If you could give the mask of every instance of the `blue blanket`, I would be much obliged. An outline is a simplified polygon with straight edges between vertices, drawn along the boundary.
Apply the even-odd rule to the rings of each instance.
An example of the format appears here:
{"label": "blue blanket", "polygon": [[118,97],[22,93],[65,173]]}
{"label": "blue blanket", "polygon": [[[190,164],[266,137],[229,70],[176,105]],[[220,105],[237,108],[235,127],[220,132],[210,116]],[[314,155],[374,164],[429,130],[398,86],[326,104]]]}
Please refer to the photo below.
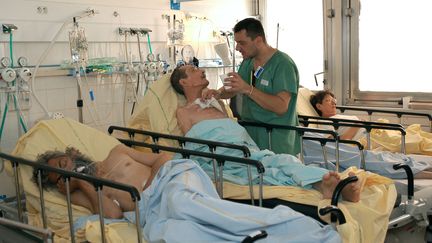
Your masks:
{"label": "blue blanket", "polygon": [[[228,201],[220,199],[210,179],[206,174],[194,161],[181,159],[169,161],[161,168],[149,187],[142,192],[139,204],[140,224],[143,229],[144,240],[151,242],[240,242],[247,236],[259,230],[266,230],[268,237],[258,242],[329,242],[334,243],[341,242],[339,234],[329,225],[325,226],[314,220],[285,206],[278,206],[272,209],[262,208]],[[129,222],[135,224],[135,212],[126,212],[123,219],[105,219],[106,224],[117,222]],[[99,220],[98,214],[86,217],[82,217],[75,222],[75,229],[84,228],[86,220],[95,221]]]}
{"label": "blue blanket", "polygon": [[[284,206],[278,206],[273,209],[269,209],[235,203],[220,199],[210,179],[198,165],[190,160],[174,160],[166,163],[160,170],[149,188],[144,191],[139,205],[141,222],[146,240],[150,242],[240,242],[248,235],[258,230],[265,230],[268,234],[268,238],[259,242],[342,242],[338,234],[329,226],[324,226],[312,219]],[[134,222],[132,213],[130,219]]]}
{"label": "blue blanket", "polygon": [[[392,166],[395,164],[400,163],[409,165],[415,174],[430,167],[428,162],[418,161],[404,154],[385,151],[377,151],[365,150],[365,158],[366,170],[394,179],[401,179],[406,178],[406,173],[402,170],[394,170]],[[324,168],[328,168],[334,170],[335,158],[335,143],[326,143],[327,158],[331,163],[324,164],[323,160],[322,148],[319,142],[315,141],[305,140],[303,148],[304,150],[304,159],[306,164],[313,164]],[[340,167],[342,170],[352,166],[356,166],[361,169],[361,156],[357,147],[352,146],[345,144],[340,144],[339,151]],[[324,135],[313,133],[307,133],[306,136],[322,137]]]}
{"label": "blue blanket", "polygon": [[[312,184],[321,180],[323,175],[329,171],[321,168],[310,166],[305,166],[294,156],[287,154],[275,154],[268,150],[260,150],[250,137],[245,129],[232,119],[227,118],[225,119],[218,119],[201,121],[193,126],[185,136],[189,137],[217,141],[246,146],[251,150],[251,159],[259,160],[265,166],[264,184],[269,185],[298,186],[310,189]],[[231,182],[242,185],[247,185],[247,171],[245,166],[234,162],[226,162],[224,168],[224,179]],[[209,176],[213,176],[213,165],[211,159],[200,157],[191,157],[191,159],[196,160]],[[225,148],[217,148],[215,153],[238,157],[243,157],[242,151]],[[197,151],[210,152],[207,145],[191,143],[186,143],[185,148]],[[258,182],[256,170],[252,170],[255,185]]]}

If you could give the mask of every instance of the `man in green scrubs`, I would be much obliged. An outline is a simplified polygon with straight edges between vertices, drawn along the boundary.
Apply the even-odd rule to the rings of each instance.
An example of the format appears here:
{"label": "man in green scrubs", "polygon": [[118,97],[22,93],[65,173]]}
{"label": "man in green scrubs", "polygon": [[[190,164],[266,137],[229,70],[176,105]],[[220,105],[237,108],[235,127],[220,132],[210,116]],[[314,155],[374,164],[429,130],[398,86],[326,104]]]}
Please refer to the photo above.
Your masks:
{"label": "man in green scrubs", "polygon": [[[228,77],[224,81],[225,86],[218,90],[210,90],[204,93],[202,97],[231,98],[236,96],[236,99],[242,99],[242,105],[239,113],[242,120],[249,121],[260,122],[269,124],[298,126],[298,119],[296,111],[296,105],[299,82],[299,76],[297,68],[293,60],[286,54],[272,47],[267,43],[263,27],[260,21],[252,18],[247,18],[237,23],[234,28],[234,36],[236,43],[236,50],[242,54],[243,60],[239,68],[238,73],[233,72],[228,74]],[[271,150],[277,153],[285,153],[296,155],[300,152],[300,142],[299,137],[295,131],[284,130],[280,129],[273,129],[271,139]],[[247,127],[247,131],[261,149],[270,148],[266,128]]]}

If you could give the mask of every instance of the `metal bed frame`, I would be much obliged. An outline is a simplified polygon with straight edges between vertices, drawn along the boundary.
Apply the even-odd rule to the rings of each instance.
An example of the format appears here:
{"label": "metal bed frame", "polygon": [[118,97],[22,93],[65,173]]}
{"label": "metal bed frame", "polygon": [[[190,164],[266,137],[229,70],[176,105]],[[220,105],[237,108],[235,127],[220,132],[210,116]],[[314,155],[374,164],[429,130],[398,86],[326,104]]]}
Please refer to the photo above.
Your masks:
{"label": "metal bed frame", "polygon": [[[160,150],[169,152],[173,152],[181,154],[184,158],[188,158],[192,155],[205,157],[215,159],[223,166],[224,162],[226,161],[243,163],[244,162],[249,165],[254,164],[257,168],[257,170],[260,175],[259,184],[260,195],[259,200],[259,206],[262,206],[263,198],[262,200],[263,195],[262,182],[263,184],[262,175],[264,172],[264,168],[261,162],[254,160],[237,157],[229,156],[222,156],[218,154],[202,152],[180,148],[176,148],[154,144],[147,143],[143,142],[139,142],[132,140],[123,139],[119,139],[119,141],[128,146],[137,146],[142,147],[149,148],[155,153],[159,153]],[[345,216],[344,216],[342,211],[337,207],[340,196],[343,188],[349,184],[357,181],[359,179],[355,176],[351,176],[339,182],[335,189],[335,191],[333,192],[330,205],[323,208],[319,209],[318,213],[322,216],[326,215],[330,213],[331,225],[335,228],[338,221],[340,225],[346,222]],[[197,139],[200,143],[202,142],[213,143],[213,141]],[[116,129],[120,129],[124,131],[130,130],[128,128],[120,127],[116,127]],[[156,134],[162,137],[167,137],[172,135],[161,134],[157,133]],[[254,198],[252,193],[252,204],[253,205]],[[145,133],[148,131],[141,131]]]}
{"label": "metal bed frame", "polygon": [[343,114],[346,110],[361,111],[363,111],[368,113],[369,119],[370,122],[372,119],[372,114],[375,113],[383,113],[392,114],[396,115],[399,119],[399,123],[402,123],[402,116],[406,115],[409,116],[415,116],[426,117],[429,121],[429,129],[431,133],[432,131],[432,115],[430,114],[420,112],[416,112],[404,111],[395,109],[393,110],[373,108],[356,107],[352,106],[336,106],[336,108],[340,110]]}
{"label": "metal bed frame", "polygon": [[[216,189],[220,197],[223,197],[223,166],[226,160],[244,164],[247,166],[247,171],[249,182],[249,189],[252,205],[254,204],[254,200],[251,170],[251,166],[255,166],[259,176],[259,205],[262,206],[262,190],[263,174],[265,170],[261,162],[255,160],[247,159],[251,156],[248,147],[226,143],[185,137],[165,134],[117,126],[110,126],[107,131],[111,134],[116,130],[118,131],[127,132],[130,138],[134,139],[135,134],[146,135],[151,137],[154,143],[155,144],[149,144],[135,141],[135,140],[117,139],[121,142],[129,146],[140,146],[150,148],[154,152],[161,150],[178,153],[182,154],[183,157],[187,157],[191,155],[207,157],[213,159],[213,170]],[[179,142],[180,147],[184,147],[185,143],[189,142],[208,145],[210,153],[201,152],[157,145],[160,138],[175,140]],[[244,158],[235,157],[218,154],[215,153],[217,147],[222,147],[242,151],[244,155]]]}
{"label": "metal bed frame", "polygon": [[401,153],[406,154],[406,132],[404,128],[401,124],[375,122],[361,121],[345,119],[325,118],[321,117],[305,116],[299,116],[300,120],[298,121],[305,126],[307,126],[310,124],[329,125],[333,126],[336,131],[340,127],[355,127],[362,128],[366,129],[367,135],[367,149],[371,149],[371,140],[370,133],[372,129],[376,129],[395,130],[401,132]]}
{"label": "metal bed frame", "polygon": [[25,159],[6,154],[0,152],[0,158],[11,161],[13,169],[15,181],[17,201],[18,217],[19,222],[23,223],[23,210],[20,191],[22,190],[19,181],[20,174],[19,173],[19,165],[31,166],[38,171],[38,183],[40,196],[41,210],[44,229],[47,229],[47,221],[45,209],[43,189],[42,188],[42,171],[57,173],[61,175],[65,182],[66,188],[66,197],[68,213],[71,242],[75,243],[71,201],[69,181],[71,177],[87,181],[92,184],[97,192],[99,211],[99,217],[101,229],[101,238],[102,242],[106,242],[102,203],[101,199],[103,186],[105,186],[128,192],[135,203],[136,228],[137,232],[138,242],[142,242],[142,234],[140,224],[138,204],[140,200],[140,195],[137,189],[132,186],[103,179],[88,175],[60,169],[41,164]]}
{"label": "metal bed frame", "polygon": [[[50,243],[54,242],[53,237],[54,235],[52,231],[48,229],[44,229],[36,227],[26,224],[12,220],[1,217],[0,218],[0,226],[3,226],[7,228],[18,229],[22,233],[19,233],[20,237],[29,238],[28,237],[36,238],[35,242],[36,241],[42,241],[46,243]],[[2,239],[2,242],[11,242],[13,241],[11,240],[17,240],[22,241],[23,239],[21,238],[20,239],[10,239],[11,241],[4,241]],[[26,232],[28,231],[33,234],[30,234],[26,237],[26,234],[23,234],[23,231]],[[9,239],[4,239],[4,240],[8,240]],[[37,235],[32,235],[35,234]],[[33,240],[28,240],[31,241]]]}

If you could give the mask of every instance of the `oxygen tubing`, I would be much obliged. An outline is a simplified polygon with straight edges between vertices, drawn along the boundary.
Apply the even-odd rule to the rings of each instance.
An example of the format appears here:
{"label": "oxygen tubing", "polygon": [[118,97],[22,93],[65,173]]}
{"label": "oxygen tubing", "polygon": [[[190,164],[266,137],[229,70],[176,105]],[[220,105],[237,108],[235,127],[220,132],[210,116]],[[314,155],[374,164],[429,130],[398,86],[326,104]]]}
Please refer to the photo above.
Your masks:
{"label": "oxygen tubing", "polygon": [[13,95],[14,102],[14,106],[18,116],[19,116],[19,121],[21,125],[24,132],[25,133],[27,132],[27,128],[25,124],[21,113],[21,109],[19,105],[18,101],[16,97],[16,95]]}
{"label": "oxygen tubing", "polygon": [[12,44],[13,42],[13,35],[11,30],[10,35],[9,46],[10,52],[10,56],[11,62],[10,67],[12,68],[14,67],[13,50]]}
{"label": "oxygen tubing", "polygon": [[4,128],[6,117],[8,111],[9,101],[9,94],[7,94],[7,99],[5,103],[4,111],[3,113],[2,120],[0,128],[0,141],[1,139]]}
{"label": "oxygen tubing", "polygon": [[147,38],[148,42],[149,52],[150,54],[154,53],[152,51],[152,48],[150,39],[150,35],[147,31]]}

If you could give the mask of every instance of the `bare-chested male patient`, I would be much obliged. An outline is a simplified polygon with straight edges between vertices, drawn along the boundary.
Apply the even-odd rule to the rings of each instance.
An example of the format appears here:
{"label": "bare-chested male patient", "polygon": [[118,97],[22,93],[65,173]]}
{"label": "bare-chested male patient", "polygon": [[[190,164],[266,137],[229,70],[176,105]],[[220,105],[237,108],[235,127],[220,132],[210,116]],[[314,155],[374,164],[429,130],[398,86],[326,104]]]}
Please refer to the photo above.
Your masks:
{"label": "bare-chested male patient", "polygon": [[[187,103],[185,106],[178,108],[176,114],[179,126],[185,135],[194,125],[205,120],[227,118],[227,113],[222,102],[223,112],[213,107],[206,108],[202,108],[194,102],[198,99],[201,99],[203,92],[205,92],[209,82],[207,79],[204,71],[194,66],[187,65],[176,68],[173,72],[170,80],[173,87],[178,93],[182,94],[186,97]],[[314,184],[313,187],[321,192],[326,199],[330,198],[336,185],[340,180],[338,173],[329,171],[328,173],[323,176],[322,181]],[[360,200],[361,182],[351,184],[342,191],[345,200],[356,202]]]}
{"label": "bare-chested male patient", "polygon": [[[152,180],[161,166],[172,157],[167,154],[153,154],[140,152],[120,144],[113,148],[106,159],[100,162],[94,162],[74,148],[68,147],[65,152],[55,151],[48,151],[38,156],[37,162],[45,163],[53,167],[71,171],[79,171],[91,175],[121,183],[132,185],[140,191],[144,190],[151,184]],[[123,217],[123,212],[134,210],[135,204],[127,192],[121,191],[108,187],[103,187],[103,212],[105,217],[110,218],[119,218]],[[99,212],[97,194],[93,185],[83,180],[71,178],[70,183],[71,200],[73,204],[79,205],[88,209],[95,214]],[[65,194],[66,190],[64,181],[57,173],[43,173],[42,180],[43,187],[56,187],[61,193]],[[37,171],[34,171],[33,181],[37,182]]]}

